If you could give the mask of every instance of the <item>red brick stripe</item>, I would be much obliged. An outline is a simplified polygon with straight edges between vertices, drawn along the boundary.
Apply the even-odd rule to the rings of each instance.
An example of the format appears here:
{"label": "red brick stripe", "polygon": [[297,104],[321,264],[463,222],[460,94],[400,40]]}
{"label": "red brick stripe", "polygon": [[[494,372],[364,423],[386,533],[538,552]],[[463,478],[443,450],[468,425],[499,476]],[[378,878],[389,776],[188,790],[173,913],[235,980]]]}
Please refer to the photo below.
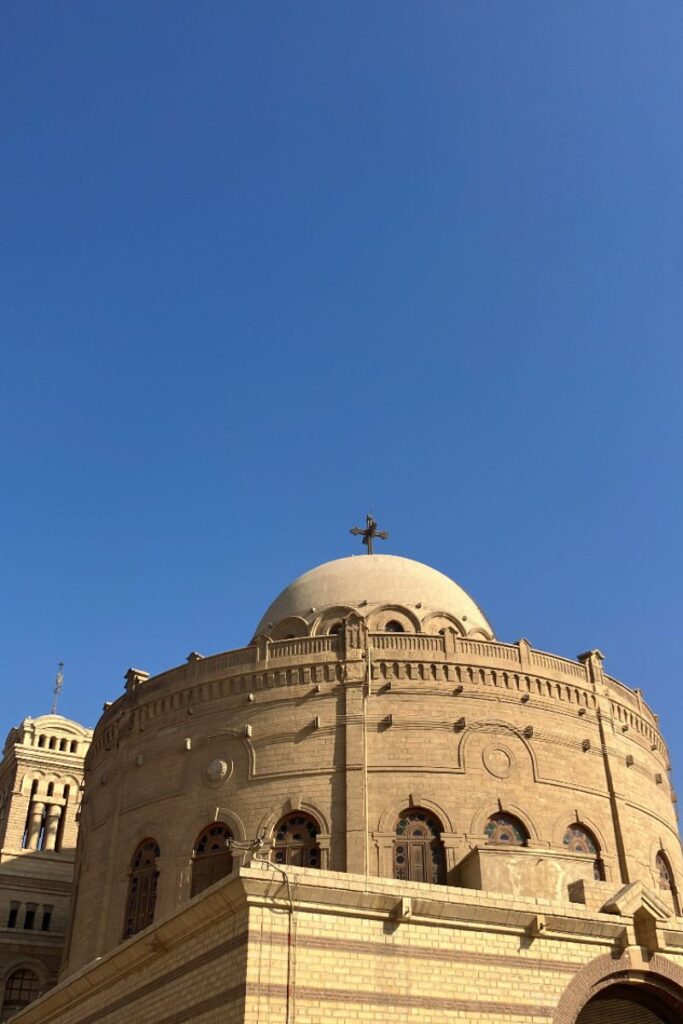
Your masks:
{"label": "red brick stripe", "polygon": [[[351,990],[328,988],[317,988],[296,984],[294,993],[298,1003],[309,1000],[347,1004],[385,1006],[434,1010],[438,1011],[451,1010],[476,1014],[487,1013],[499,1015],[504,1014],[512,1016],[553,1018],[554,1007],[542,1005],[470,1000],[421,995],[403,995],[396,992],[385,993],[355,989]],[[247,999],[251,996],[264,996],[284,1000],[288,989],[283,985],[248,983],[247,988]],[[168,1024],[165,1020],[160,1024]]]}
{"label": "red brick stripe", "polygon": [[[297,936],[297,947],[317,949],[328,949],[337,952],[349,952],[390,957],[398,956],[406,958],[497,967],[498,966],[539,970],[550,970],[574,975],[582,965],[553,960],[501,954],[479,953],[453,949],[433,949],[401,944],[393,944],[360,940],[350,940],[312,936]],[[266,940],[275,945],[287,945],[287,937],[278,933],[270,933]]]}

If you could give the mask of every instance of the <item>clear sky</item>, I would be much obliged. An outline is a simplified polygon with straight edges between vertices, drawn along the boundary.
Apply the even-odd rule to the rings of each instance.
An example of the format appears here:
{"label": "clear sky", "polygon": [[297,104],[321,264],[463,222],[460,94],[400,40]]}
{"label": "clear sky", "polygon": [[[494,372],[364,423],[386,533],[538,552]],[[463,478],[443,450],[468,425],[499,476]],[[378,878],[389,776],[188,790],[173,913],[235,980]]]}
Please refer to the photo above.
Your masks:
{"label": "clear sky", "polygon": [[0,37],[0,339],[2,729],[49,710],[56,663],[66,662],[61,712],[94,726],[103,702],[118,697],[129,665],[155,672],[179,663],[193,649],[206,654],[243,645],[272,597],[291,579],[321,561],[363,550],[348,532],[371,505],[391,537],[382,550],[423,560],[456,578],[482,604],[500,637],[570,656],[593,646],[604,650],[608,672],[642,689],[662,719],[683,790],[683,757],[677,747],[683,704],[679,654],[682,616],[681,335],[683,300],[683,7],[678,0],[410,2],[32,2],[5,2]]}

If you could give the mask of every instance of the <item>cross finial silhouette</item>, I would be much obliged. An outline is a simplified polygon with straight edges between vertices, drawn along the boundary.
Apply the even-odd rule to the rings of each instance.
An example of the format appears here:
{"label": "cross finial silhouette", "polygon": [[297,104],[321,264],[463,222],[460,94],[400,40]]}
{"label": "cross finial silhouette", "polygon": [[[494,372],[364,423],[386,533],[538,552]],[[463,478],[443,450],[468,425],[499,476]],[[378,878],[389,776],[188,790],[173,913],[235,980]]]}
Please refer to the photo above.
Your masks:
{"label": "cross finial silhouette", "polygon": [[350,530],[351,534],[355,536],[363,536],[362,543],[366,545],[368,554],[373,554],[373,539],[376,537],[384,540],[388,539],[389,535],[388,531],[381,531],[377,530],[377,524],[371,512],[366,515],[366,528],[354,527]]}

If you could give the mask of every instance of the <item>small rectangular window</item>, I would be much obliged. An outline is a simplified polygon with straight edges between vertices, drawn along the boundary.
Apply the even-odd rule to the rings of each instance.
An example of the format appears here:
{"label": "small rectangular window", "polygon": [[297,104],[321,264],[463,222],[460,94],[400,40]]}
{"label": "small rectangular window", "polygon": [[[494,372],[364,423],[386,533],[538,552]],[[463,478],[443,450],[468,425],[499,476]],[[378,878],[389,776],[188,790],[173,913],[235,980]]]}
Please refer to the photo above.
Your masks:
{"label": "small rectangular window", "polygon": [[35,919],[37,908],[37,904],[27,904],[24,920],[24,924],[23,926],[25,930],[32,930],[34,927]]}
{"label": "small rectangular window", "polygon": [[41,930],[45,932],[50,930],[51,921],[54,907],[46,904],[43,908],[43,913],[42,917]]}
{"label": "small rectangular window", "polygon": [[12,928],[16,927],[16,926],[20,904],[12,902],[10,906],[7,923],[7,928]]}

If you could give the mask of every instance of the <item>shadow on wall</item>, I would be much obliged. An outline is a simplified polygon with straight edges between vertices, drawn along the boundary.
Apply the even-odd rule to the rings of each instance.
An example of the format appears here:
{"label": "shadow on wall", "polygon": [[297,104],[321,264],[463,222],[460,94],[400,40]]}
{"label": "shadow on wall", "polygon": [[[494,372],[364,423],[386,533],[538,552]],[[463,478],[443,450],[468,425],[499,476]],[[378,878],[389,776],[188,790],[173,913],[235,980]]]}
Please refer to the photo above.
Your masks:
{"label": "shadow on wall", "polygon": [[57,982],[70,907],[75,849],[70,846],[58,851],[25,850],[22,854],[5,855],[0,868],[0,927],[3,937],[0,943],[0,1023],[7,1020]]}

